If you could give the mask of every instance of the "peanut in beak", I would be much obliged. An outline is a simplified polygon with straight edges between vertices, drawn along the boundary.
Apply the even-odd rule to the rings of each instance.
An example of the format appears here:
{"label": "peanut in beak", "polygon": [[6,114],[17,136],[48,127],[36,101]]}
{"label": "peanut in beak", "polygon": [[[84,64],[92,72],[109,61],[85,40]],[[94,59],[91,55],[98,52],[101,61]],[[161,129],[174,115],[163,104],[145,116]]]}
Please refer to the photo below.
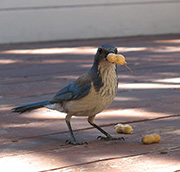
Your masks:
{"label": "peanut in beak", "polygon": [[107,56],[107,60],[112,63],[117,63],[115,64],[121,65],[125,64],[126,68],[128,68],[133,74],[133,71],[127,66],[127,62],[125,61],[125,57],[123,55],[119,54],[109,53]]}

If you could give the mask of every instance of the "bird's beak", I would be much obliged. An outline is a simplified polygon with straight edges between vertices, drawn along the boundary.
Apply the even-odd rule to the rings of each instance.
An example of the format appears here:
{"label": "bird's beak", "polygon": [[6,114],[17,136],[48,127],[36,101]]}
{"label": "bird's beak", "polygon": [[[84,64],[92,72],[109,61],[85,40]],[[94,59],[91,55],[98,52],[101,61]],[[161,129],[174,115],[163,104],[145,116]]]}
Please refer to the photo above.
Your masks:
{"label": "bird's beak", "polygon": [[119,54],[109,53],[107,56],[107,60],[112,63],[115,63],[119,65],[122,65],[126,63],[125,58],[123,55]]}

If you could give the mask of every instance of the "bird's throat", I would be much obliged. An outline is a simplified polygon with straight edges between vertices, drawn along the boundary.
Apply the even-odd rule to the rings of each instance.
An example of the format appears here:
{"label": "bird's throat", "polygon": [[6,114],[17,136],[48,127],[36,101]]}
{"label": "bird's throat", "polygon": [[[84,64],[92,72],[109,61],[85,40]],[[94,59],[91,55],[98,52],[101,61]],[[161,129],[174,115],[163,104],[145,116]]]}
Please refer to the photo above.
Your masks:
{"label": "bird's throat", "polygon": [[102,79],[103,86],[99,89],[99,94],[102,96],[113,96],[113,99],[117,91],[117,85],[118,81],[117,80],[116,65],[112,63],[102,62],[98,64],[98,70],[99,74]]}

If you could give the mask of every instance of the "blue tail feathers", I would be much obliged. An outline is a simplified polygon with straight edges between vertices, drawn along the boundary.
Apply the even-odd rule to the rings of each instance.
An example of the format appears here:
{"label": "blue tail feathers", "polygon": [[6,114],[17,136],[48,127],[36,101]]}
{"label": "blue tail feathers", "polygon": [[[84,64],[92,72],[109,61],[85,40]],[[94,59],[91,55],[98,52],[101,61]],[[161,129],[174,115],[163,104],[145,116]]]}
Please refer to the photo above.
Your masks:
{"label": "blue tail feathers", "polygon": [[12,109],[12,112],[16,112],[23,113],[27,111],[29,111],[43,107],[49,104],[51,102],[48,100],[39,102],[33,103],[31,103],[19,106]]}

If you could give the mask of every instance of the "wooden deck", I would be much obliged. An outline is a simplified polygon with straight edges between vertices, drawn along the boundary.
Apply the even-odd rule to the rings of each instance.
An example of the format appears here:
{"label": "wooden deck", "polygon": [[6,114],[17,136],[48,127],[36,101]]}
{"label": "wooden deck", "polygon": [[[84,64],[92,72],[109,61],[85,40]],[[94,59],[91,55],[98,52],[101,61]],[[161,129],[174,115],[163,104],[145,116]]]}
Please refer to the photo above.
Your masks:
{"label": "wooden deck", "polygon": [[[10,172],[14,171],[23,172],[50,171],[57,172],[95,171],[146,172],[174,172],[180,171],[180,35],[161,35],[157,36],[136,37],[72,41],[3,45],[0,46],[0,143],[0,171],[5,172]],[[23,104],[38,101],[50,99],[59,90],[83,73],[87,71],[92,64],[93,60],[93,56],[98,46],[105,43],[110,43],[119,47],[119,52],[124,54],[129,65],[134,72],[134,75],[124,66],[118,66],[119,83],[119,87],[117,95],[115,99],[108,109],[97,115],[95,122],[100,125],[106,130],[114,136],[123,136],[126,141],[102,141],[95,139],[102,134],[90,126],[85,118],[72,118],[72,126],[79,141],[88,141],[88,144],[77,146],[68,145],[64,142],[69,138],[68,130],[64,120],[65,114],[52,111],[43,108],[32,112],[19,115],[10,111],[12,107]],[[161,142],[157,144],[143,145],[141,142],[142,135],[156,133],[160,134],[162,138]],[[134,130],[132,134],[117,134],[114,129],[115,123],[126,123],[131,124]]]}

